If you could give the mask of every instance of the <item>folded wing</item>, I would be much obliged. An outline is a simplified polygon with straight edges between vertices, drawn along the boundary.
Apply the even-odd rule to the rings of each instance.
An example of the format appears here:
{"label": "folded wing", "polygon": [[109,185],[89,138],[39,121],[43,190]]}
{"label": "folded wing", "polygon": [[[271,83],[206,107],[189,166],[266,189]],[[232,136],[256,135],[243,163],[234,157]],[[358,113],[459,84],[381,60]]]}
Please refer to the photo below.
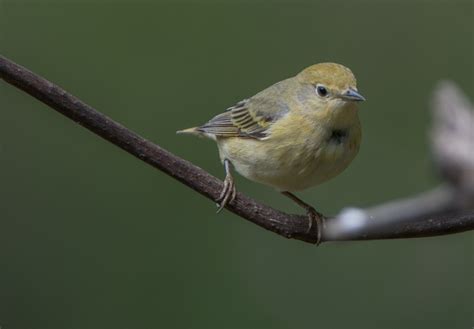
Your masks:
{"label": "folded wing", "polygon": [[216,116],[205,124],[195,129],[198,131],[207,134],[211,134],[220,137],[236,137],[262,139],[268,138],[268,129],[270,125],[277,117],[271,113],[274,111],[265,111],[265,107],[257,107],[248,99],[246,99],[229,108],[223,113]]}

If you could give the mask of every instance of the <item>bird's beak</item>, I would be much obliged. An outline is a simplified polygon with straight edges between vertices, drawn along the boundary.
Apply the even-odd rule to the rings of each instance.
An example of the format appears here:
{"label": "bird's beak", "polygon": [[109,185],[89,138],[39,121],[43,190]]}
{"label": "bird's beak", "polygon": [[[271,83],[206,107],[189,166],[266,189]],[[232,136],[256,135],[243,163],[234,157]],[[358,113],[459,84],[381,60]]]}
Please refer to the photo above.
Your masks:
{"label": "bird's beak", "polygon": [[355,102],[361,101],[365,101],[366,99],[359,93],[355,90],[351,88],[350,88],[339,96],[344,100],[351,101],[357,101]]}

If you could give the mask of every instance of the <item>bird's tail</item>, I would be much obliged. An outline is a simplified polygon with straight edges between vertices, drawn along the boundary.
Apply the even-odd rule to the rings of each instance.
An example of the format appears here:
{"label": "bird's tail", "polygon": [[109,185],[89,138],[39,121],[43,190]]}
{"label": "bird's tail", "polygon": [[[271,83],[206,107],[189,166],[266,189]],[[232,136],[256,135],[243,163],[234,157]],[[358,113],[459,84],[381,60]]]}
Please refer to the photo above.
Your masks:
{"label": "bird's tail", "polygon": [[186,134],[201,135],[201,131],[200,133],[197,129],[199,127],[192,127],[187,129],[179,130],[175,133],[180,134]]}
{"label": "bird's tail", "polygon": [[216,136],[213,134],[211,134],[207,133],[200,129],[200,127],[194,127],[190,128],[177,131],[176,133],[179,134],[188,134],[200,137],[205,137],[210,139],[216,141]]}

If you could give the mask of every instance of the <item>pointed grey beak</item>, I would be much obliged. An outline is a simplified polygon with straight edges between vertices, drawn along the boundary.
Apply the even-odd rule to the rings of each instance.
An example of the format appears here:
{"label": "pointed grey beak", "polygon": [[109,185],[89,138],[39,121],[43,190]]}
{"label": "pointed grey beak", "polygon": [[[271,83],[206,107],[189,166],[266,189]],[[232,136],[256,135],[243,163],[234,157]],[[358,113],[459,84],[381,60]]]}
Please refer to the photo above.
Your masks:
{"label": "pointed grey beak", "polygon": [[365,101],[366,99],[359,93],[353,89],[349,88],[347,91],[340,95],[340,99],[341,98],[348,101],[357,101],[355,102],[361,101]]}

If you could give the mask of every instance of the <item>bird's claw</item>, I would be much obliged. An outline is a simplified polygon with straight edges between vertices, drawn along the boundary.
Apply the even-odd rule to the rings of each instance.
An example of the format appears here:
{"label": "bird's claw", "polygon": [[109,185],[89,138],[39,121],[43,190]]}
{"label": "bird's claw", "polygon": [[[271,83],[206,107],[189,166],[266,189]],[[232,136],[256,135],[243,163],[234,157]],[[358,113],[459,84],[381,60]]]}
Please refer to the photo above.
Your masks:
{"label": "bird's claw", "polygon": [[322,229],[324,224],[323,215],[317,211],[316,210],[316,209],[310,206],[305,210],[307,210],[308,220],[309,218],[309,223],[307,233],[308,231],[309,233],[312,228],[313,223],[316,222],[317,228],[317,236],[316,245],[319,245],[321,242],[322,233]]}
{"label": "bird's claw", "polygon": [[236,195],[236,191],[234,181],[232,176],[231,175],[227,175],[224,181],[224,186],[218,199],[217,200],[216,199],[218,208],[217,213],[219,213],[226,205],[230,203],[235,199]]}

